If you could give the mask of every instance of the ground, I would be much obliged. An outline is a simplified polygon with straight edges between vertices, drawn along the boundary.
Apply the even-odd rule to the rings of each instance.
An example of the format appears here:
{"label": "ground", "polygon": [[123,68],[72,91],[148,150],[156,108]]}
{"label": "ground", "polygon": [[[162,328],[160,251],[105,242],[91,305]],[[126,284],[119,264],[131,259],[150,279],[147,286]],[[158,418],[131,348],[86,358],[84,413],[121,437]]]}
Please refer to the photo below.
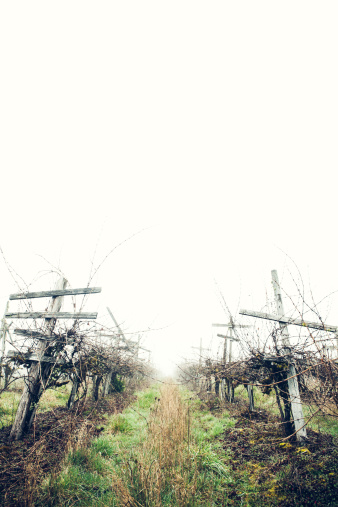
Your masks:
{"label": "ground", "polygon": [[338,506],[338,451],[337,442],[332,435],[321,433],[308,429],[308,442],[301,445],[286,440],[278,420],[265,411],[257,412],[251,415],[248,411],[244,410],[236,416],[237,421],[234,428],[225,432],[222,436],[222,445],[224,450],[230,457],[234,481],[229,487],[229,505],[240,505],[243,498],[247,499],[248,505],[303,506],[312,505],[321,506]]}
{"label": "ground", "polygon": [[[49,393],[49,402],[54,408],[40,413],[32,430],[24,440],[8,445],[9,426],[0,429],[0,489],[2,506],[78,506],[181,507],[252,506],[304,507],[309,505],[331,507],[338,506],[338,447],[334,422],[317,421],[308,428],[308,441],[301,445],[286,439],[276,412],[272,407],[272,398],[256,396],[258,402],[255,413],[248,412],[246,398],[238,392],[235,404],[227,404],[210,395],[201,400],[194,392],[171,383],[155,385],[134,394],[130,392],[114,394],[95,403],[91,401],[72,412],[57,404]],[[320,424],[331,432],[314,430]]]}

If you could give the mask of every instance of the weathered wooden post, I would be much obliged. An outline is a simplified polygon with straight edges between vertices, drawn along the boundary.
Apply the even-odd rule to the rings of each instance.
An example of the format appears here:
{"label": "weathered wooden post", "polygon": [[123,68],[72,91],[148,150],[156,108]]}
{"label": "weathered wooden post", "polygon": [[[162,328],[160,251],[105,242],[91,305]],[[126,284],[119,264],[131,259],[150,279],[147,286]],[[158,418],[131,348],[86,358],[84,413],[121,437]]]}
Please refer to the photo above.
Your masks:
{"label": "weathered wooden post", "polygon": [[[226,365],[227,361],[227,340],[231,341],[230,342],[229,351],[229,364],[231,363],[232,359],[232,342],[235,341],[239,342],[240,340],[234,337],[232,332],[233,328],[234,327],[229,327],[229,331],[230,335],[229,336],[220,334],[217,334],[217,336],[224,339],[223,362],[224,366]],[[234,389],[232,381],[230,378],[226,379],[227,391],[226,395],[228,399],[229,403],[234,401]]]}
{"label": "weathered wooden post", "polygon": [[221,387],[222,399],[223,399],[227,398],[226,387],[225,380],[223,377],[221,380]]}
{"label": "weathered wooden post", "polygon": [[[228,395],[229,401],[230,403],[234,403],[235,393],[233,383],[233,381],[230,377],[228,380]],[[233,332],[233,322],[231,317],[230,320],[231,326],[229,326],[230,343],[229,346],[229,364],[231,364],[232,360],[232,352]]]}
{"label": "weathered wooden post", "polygon": [[72,379],[72,387],[70,395],[67,403],[67,407],[68,409],[72,409],[74,405],[75,399],[76,396],[79,388],[80,383],[78,377],[76,373],[75,373]]}
{"label": "weathered wooden post", "polygon": [[[217,336],[224,339],[223,358],[223,364],[225,365],[227,362],[227,340],[230,340],[229,349],[229,365],[232,360],[232,341],[241,341],[233,336],[233,330],[236,328],[245,328],[250,326],[239,324],[235,324],[233,320],[232,316],[230,316],[230,322],[227,324],[213,323],[211,327],[226,327],[229,331],[229,335],[217,334]],[[226,385],[226,389],[224,391],[225,395],[228,399],[228,401],[232,403],[234,400],[234,388],[233,384],[232,379],[228,378],[224,380],[224,389]]]}
{"label": "weathered wooden post", "polygon": [[[1,346],[0,353],[0,388],[1,386],[1,381],[3,375],[5,378],[5,366],[3,363],[5,355],[5,346],[6,342],[7,326],[5,317],[8,310],[9,302],[7,302],[5,312],[2,321],[1,320],[0,337]],[[5,379],[5,383],[4,387],[6,387],[6,381]]]}
{"label": "weathered wooden post", "polygon": [[211,394],[212,388],[212,381],[210,371],[208,371],[207,376],[207,391],[210,395]]}
{"label": "weathered wooden post", "polygon": [[[296,370],[294,364],[290,362],[284,387],[284,382],[279,384],[280,390],[285,392],[281,396],[284,402],[285,411],[284,424],[291,427],[286,430],[290,434],[292,433],[290,417],[292,411],[293,420],[296,433],[296,437],[299,442],[304,441],[307,437],[301,401],[300,397]],[[277,314],[273,315],[264,313],[245,310],[240,310],[240,314],[279,322],[282,338],[283,351],[286,356],[290,353],[291,348],[287,326],[287,324],[292,324],[319,329],[323,329],[332,332],[337,332],[338,327],[332,326],[328,326],[285,317],[280,287],[277,272],[276,270],[272,270],[272,282],[274,291]]]}
{"label": "weathered wooden post", "polygon": [[254,411],[254,403],[253,386],[250,384],[248,384],[247,387],[248,396],[249,400],[249,411],[252,412]]}
{"label": "weathered wooden post", "polygon": [[94,376],[93,377],[93,385],[92,398],[94,401],[98,401],[99,395],[99,387],[103,377],[101,376],[103,375],[96,375]]}
{"label": "weathered wooden post", "polygon": [[216,397],[220,397],[220,382],[218,369],[216,369],[214,377],[215,377],[215,393]]}
{"label": "weathered wooden post", "polygon": [[[217,334],[217,336],[224,339],[223,354],[223,365],[225,368],[225,366],[227,362],[227,342],[230,337],[221,334]],[[229,401],[228,388],[227,390],[228,383],[228,379],[222,379],[221,389],[222,395],[223,398],[227,398],[228,402]]]}
{"label": "weathered wooden post", "polygon": [[[120,339],[125,342],[127,341],[122,330],[119,325],[109,307],[107,307],[107,310],[109,314],[117,328],[119,334],[118,334],[115,339],[116,341],[116,345],[117,349],[119,347]],[[111,391],[111,385],[114,368],[113,368],[107,373],[103,389],[103,396],[104,396],[108,395]]]}
{"label": "weathered wooden post", "polygon": [[23,355],[31,363],[10,435],[9,440],[19,440],[22,436],[24,432],[28,431],[32,424],[37,407],[38,402],[46,386],[54,363],[64,363],[65,361],[56,357],[52,357],[49,352],[50,346],[53,341],[53,331],[56,324],[56,320],[60,318],[67,319],[96,319],[98,313],[76,313],[60,312],[64,296],[69,295],[88,294],[101,292],[101,288],[65,289],[67,284],[67,280],[61,277],[52,291],[12,294],[10,300],[28,299],[46,297],[51,297],[49,307],[47,312],[26,312],[6,313],[6,317],[22,319],[36,319],[43,318],[45,321],[45,329],[43,333],[18,329],[13,332],[39,340],[39,344],[35,353],[21,354],[15,351],[9,351],[7,356],[13,358]]}
{"label": "weathered wooden post", "polygon": [[[200,345],[201,346],[197,347],[192,346],[191,348],[199,350],[199,373],[200,377],[199,388],[200,393],[204,388],[204,380],[202,374],[202,355],[203,351],[210,351],[210,349],[208,348],[203,348],[202,343],[202,338],[200,338]],[[207,385],[206,388],[207,389],[208,389]]]}
{"label": "weathered wooden post", "polygon": [[[290,398],[291,406],[295,429],[297,432],[297,440],[302,441],[307,438],[307,434],[304,419],[302,405],[300,397],[296,370],[294,364],[290,363],[287,374],[288,378],[288,389]],[[277,310],[277,316],[281,317],[284,315],[284,311],[277,271],[273,269],[272,274],[272,280]],[[282,340],[283,350],[285,354],[290,353],[291,348],[288,330],[285,324],[279,323],[282,336]]]}
{"label": "weathered wooden post", "polygon": [[[28,430],[31,426],[36,409],[37,403],[50,373],[52,365],[49,363],[34,362],[30,368],[16,414],[10,435],[10,440],[19,440],[24,432]],[[52,297],[48,310],[50,313],[59,312],[62,306],[63,297]],[[44,320],[46,324],[45,335],[51,336],[56,323],[56,318],[49,318]],[[37,350],[38,355],[43,355],[48,345],[48,341],[41,340]],[[65,289],[68,282],[65,278],[61,277],[56,285],[56,290],[61,290]]]}

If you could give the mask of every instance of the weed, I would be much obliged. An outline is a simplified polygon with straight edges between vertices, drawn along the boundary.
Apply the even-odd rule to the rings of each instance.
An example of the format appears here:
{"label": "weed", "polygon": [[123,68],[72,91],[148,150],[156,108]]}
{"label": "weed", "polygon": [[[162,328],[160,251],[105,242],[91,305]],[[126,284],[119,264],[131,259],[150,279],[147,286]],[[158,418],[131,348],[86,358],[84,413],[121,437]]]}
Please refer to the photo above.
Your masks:
{"label": "weed", "polygon": [[92,447],[93,451],[99,454],[104,457],[109,457],[113,456],[116,452],[116,449],[112,440],[112,439],[113,438],[108,435],[103,435],[93,440],[91,444],[91,449]]}
{"label": "weed", "polygon": [[119,414],[119,415],[115,417],[113,421],[111,422],[110,427],[110,428],[113,433],[121,432],[119,433],[129,433],[133,430],[132,426],[128,420],[125,416]]}

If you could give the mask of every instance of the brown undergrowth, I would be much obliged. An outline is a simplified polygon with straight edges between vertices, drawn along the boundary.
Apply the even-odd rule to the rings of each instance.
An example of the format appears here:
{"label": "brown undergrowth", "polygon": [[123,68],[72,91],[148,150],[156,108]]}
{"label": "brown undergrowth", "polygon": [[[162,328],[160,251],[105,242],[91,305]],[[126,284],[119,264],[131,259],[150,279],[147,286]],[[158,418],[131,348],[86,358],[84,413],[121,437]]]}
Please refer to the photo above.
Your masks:
{"label": "brown undergrowth", "polygon": [[70,450],[85,446],[92,437],[99,434],[102,429],[99,425],[104,422],[104,414],[112,414],[122,412],[134,397],[130,392],[113,394],[96,402],[88,401],[84,404],[78,405],[76,410],[70,411],[62,407],[37,415],[36,420],[29,434],[23,440],[7,444],[10,431],[10,426],[0,430],[0,505],[6,507],[14,506],[19,507],[28,507],[34,505],[34,500],[37,489],[46,474],[57,473],[65,457]]}

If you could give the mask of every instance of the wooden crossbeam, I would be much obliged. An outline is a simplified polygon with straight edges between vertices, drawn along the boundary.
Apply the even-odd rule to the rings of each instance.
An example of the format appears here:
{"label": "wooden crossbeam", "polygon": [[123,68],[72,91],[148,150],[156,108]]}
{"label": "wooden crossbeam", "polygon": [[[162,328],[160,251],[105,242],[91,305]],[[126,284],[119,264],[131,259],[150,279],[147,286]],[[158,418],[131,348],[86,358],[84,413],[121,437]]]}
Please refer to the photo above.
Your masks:
{"label": "wooden crossbeam", "polygon": [[16,328],[15,330],[14,328],[14,334],[26,336],[32,338],[45,338],[52,339],[53,337],[37,331],[33,331],[28,329],[20,329]]}
{"label": "wooden crossbeam", "polygon": [[17,359],[21,359],[27,361],[42,362],[46,362],[60,364],[65,364],[66,362],[65,360],[61,359],[56,359],[52,357],[48,356],[43,356],[45,355],[40,356],[36,353],[23,353],[16,351],[12,350],[8,350],[7,357]]}
{"label": "wooden crossbeam", "polygon": [[305,321],[300,319],[295,319],[283,316],[279,316],[271,314],[242,309],[238,314],[269,320],[275,321],[283,324],[287,324],[294,325],[326,331],[336,333],[338,333],[338,326],[325,325],[318,323]]}
{"label": "wooden crossbeam", "polygon": [[139,349],[145,351],[149,353],[152,351],[150,350],[140,346]]}
{"label": "wooden crossbeam", "polygon": [[221,327],[238,328],[248,328],[252,326],[240,324],[234,324],[230,322],[230,323],[227,324],[215,323],[212,324],[212,327]]}
{"label": "wooden crossbeam", "polygon": [[24,336],[28,338],[42,340],[52,341],[57,340],[55,341],[60,341],[60,338],[64,338],[67,340],[67,344],[74,342],[74,337],[72,336],[67,336],[47,335],[40,332],[23,329],[15,329],[13,334]]}
{"label": "wooden crossbeam", "polygon": [[92,294],[101,292],[103,288],[97,287],[92,288],[86,288],[72,289],[56,290],[33,292],[21,293],[11,294],[9,298],[11,300],[16,300],[37,298],[46,297],[54,297],[70,295]]}
{"label": "wooden crossbeam", "polygon": [[229,354],[229,364],[232,360],[232,347],[233,341],[235,341],[239,342],[241,340],[234,338],[233,334],[233,330],[236,328],[244,328],[251,327],[251,326],[240,324],[235,324],[232,317],[230,315],[230,321],[228,324],[214,323],[213,322],[212,327],[227,327],[229,331],[230,335],[228,336],[220,334],[217,335],[217,336],[225,339],[224,343],[223,354],[223,360],[224,364],[226,363],[227,359],[227,339],[231,340],[230,341]]}
{"label": "wooden crossbeam", "polygon": [[217,337],[220,337],[226,339],[230,339],[230,340],[239,342],[240,340],[232,336],[229,336],[221,334],[217,334]]}
{"label": "wooden crossbeam", "polygon": [[9,318],[27,319],[29,318],[36,319],[40,318],[49,319],[55,318],[56,319],[77,319],[75,320],[84,319],[82,320],[97,319],[97,312],[91,313],[82,313],[54,312],[19,312],[17,313],[6,313],[4,317]]}
{"label": "wooden crossbeam", "polygon": [[106,337],[114,339],[119,339],[119,336],[116,334],[109,334],[101,333],[99,332],[96,337]]}
{"label": "wooden crossbeam", "polygon": [[115,318],[111,311],[109,307],[107,307],[107,310],[109,314],[117,328],[119,333],[121,336],[123,340],[127,340],[126,339],[123,332]]}

